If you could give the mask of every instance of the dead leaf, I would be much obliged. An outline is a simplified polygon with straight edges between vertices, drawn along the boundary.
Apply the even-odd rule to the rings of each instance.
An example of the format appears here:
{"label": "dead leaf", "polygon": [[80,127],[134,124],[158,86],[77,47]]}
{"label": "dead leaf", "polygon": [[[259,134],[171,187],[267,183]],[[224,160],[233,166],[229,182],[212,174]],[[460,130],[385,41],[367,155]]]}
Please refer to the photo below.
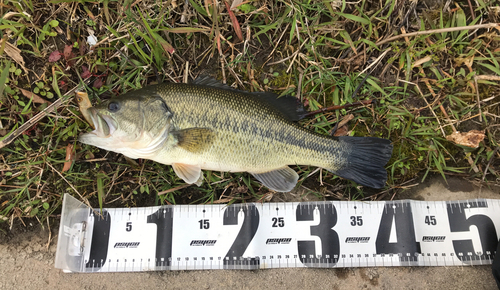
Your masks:
{"label": "dead leaf", "polygon": [[432,60],[431,56],[427,56],[423,58],[416,61],[412,64],[412,67],[417,67],[431,60]]}
{"label": "dead leaf", "polygon": [[18,88],[24,96],[32,100],[33,103],[37,103],[41,104],[46,103],[50,105],[52,103],[48,101],[33,93],[27,90],[21,89],[23,88]]}
{"label": "dead leaf", "polygon": [[349,134],[349,128],[347,125],[348,122],[354,118],[354,116],[353,114],[349,114],[344,117],[343,118],[338,124],[337,130],[335,131],[333,136],[337,136],[335,137],[342,136],[348,136]]}
{"label": "dead leaf", "polygon": [[25,72],[27,73],[27,71],[25,67],[25,63],[23,58],[20,53],[21,53],[21,50],[7,41],[6,39],[1,39],[0,42],[0,46],[3,46],[4,41],[5,42],[5,46],[4,50],[6,54],[22,67]]}
{"label": "dead leaf", "polygon": [[82,72],[81,77],[85,79],[90,77],[91,75],[91,74],[87,67],[82,65]]}
{"label": "dead leaf", "polygon": [[63,53],[66,60],[68,60],[71,56],[72,50],[72,46],[70,45],[66,45],[64,49],[64,52]]}
{"label": "dead leaf", "polygon": [[75,62],[74,57],[75,59],[75,56],[72,50],[74,48],[70,45],[66,45],[64,49],[63,54],[68,66],[73,66]]}
{"label": "dead leaf", "polygon": [[51,62],[57,62],[61,57],[61,53],[59,51],[56,51],[52,52],[49,56],[48,61]]}
{"label": "dead leaf", "polygon": [[500,76],[486,75],[479,75],[475,77],[478,80],[485,80],[500,81]]}
{"label": "dead leaf", "polygon": [[170,33],[180,33],[178,34],[187,33],[192,33],[209,31],[211,29],[207,28],[203,28],[189,27],[178,27],[174,28],[164,29],[166,31]]}
{"label": "dead leaf", "polygon": [[333,136],[337,137],[342,136],[347,136],[349,132],[348,127],[346,124],[345,126],[339,127],[338,127]]}
{"label": "dead leaf", "polygon": [[209,6],[213,5],[213,0],[205,0],[204,3],[205,9],[209,17],[211,17],[211,15],[210,11]]}
{"label": "dead leaf", "polygon": [[242,4],[243,4],[243,0],[234,0],[231,5],[230,9],[233,10]]}
{"label": "dead leaf", "polygon": [[446,137],[447,140],[463,146],[474,148],[478,147],[480,142],[484,140],[485,136],[484,131],[472,130],[470,131],[465,133],[461,132],[455,132],[447,136]]}
{"label": "dead leaf", "polygon": [[99,78],[98,78],[94,81],[93,86],[94,87],[98,89],[101,87],[102,87],[103,83],[103,81]]}
{"label": "dead leaf", "polygon": [[78,43],[80,56],[84,56],[86,52],[87,49],[86,44],[84,40],[85,39],[78,39]]}
{"label": "dead leaf", "polygon": [[75,159],[75,153],[73,149],[73,145],[72,144],[68,144],[66,148],[66,156],[62,172],[64,172],[68,171],[71,167],[71,166]]}
{"label": "dead leaf", "polygon": [[[13,17],[16,16],[21,15],[21,13],[15,12],[8,12],[4,14],[2,18],[4,20],[8,20]],[[29,14],[25,12],[23,12],[24,15],[29,16]]]}
{"label": "dead leaf", "polygon": [[228,13],[232,22],[235,32],[240,42],[243,41],[243,37],[239,23],[234,13],[227,2],[224,2],[228,11]]}
{"label": "dead leaf", "polygon": [[170,43],[166,42],[168,41],[160,40],[160,43],[164,50],[169,53],[172,54],[175,52],[175,48],[173,48],[173,47]]}

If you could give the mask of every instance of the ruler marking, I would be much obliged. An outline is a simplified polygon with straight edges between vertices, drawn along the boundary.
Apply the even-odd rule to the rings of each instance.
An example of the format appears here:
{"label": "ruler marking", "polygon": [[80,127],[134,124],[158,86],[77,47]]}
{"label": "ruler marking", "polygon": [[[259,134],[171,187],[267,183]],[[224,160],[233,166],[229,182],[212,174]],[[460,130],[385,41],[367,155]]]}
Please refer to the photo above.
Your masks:
{"label": "ruler marking", "polygon": [[[91,272],[211,269],[219,268],[244,269],[295,267],[347,267],[412,265],[417,266],[485,265],[491,263],[496,251],[492,246],[493,242],[499,235],[500,214],[495,211],[500,205],[499,200],[472,199],[461,201],[423,201],[351,202],[341,201],[309,202],[227,205],[162,206],[135,208],[103,209],[102,216],[94,214],[91,210],[83,210],[83,218],[71,220],[61,236],[68,236],[68,248],[73,242],[71,234],[65,234],[68,228],[81,229],[83,224],[86,230],[82,232],[78,250],[67,250],[64,259],[78,266],[70,271]],[[243,233],[245,221],[259,219],[254,225],[253,237],[242,244],[247,247],[230,254],[228,250],[236,236],[227,231],[239,231]],[[381,232],[388,229],[390,225],[396,226],[393,230],[396,240],[380,240],[390,246],[380,254],[377,247]],[[197,227],[199,218],[210,219],[210,228],[205,231],[192,227],[191,220]],[[215,240],[212,246],[189,247],[189,240]],[[266,238],[291,238],[290,243],[267,245]],[[237,229],[232,229],[222,223],[223,217],[237,219]],[[284,227],[271,227],[270,220],[275,217],[284,219]],[[350,216],[363,218],[363,224],[351,225]],[[434,217],[437,222],[434,226],[423,223],[426,216]],[[172,242],[166,244],[159,241],[159,237],[166,234]],[[420,244],[420,249],[411,247],[411,231],[415,237],[415,243]],[[381,219],[384,215],[391,221],[384,224]],[[339,248],[332,253],[332,244],[338,244]],[[127,249],[132,244],[138,244],[137,249]],[[73,252],[82,254],[78,256],[68,256]],[[423,243],[423,236],[432,238]],[[347,242],[346,237],[350,237],[354,244]],[[115,248],[119,244],[125,244],[124,248]],[[172,252],[176,261],[172,267]],[[131,231],[124,230],[131,223]],[[361,242],[364,236],[368,237],[366,242]],[[166,224],[163,230],[160,224]],[[108,250],[99,252],[99,248]],[[444,240],[439,240],[441,234]]]}

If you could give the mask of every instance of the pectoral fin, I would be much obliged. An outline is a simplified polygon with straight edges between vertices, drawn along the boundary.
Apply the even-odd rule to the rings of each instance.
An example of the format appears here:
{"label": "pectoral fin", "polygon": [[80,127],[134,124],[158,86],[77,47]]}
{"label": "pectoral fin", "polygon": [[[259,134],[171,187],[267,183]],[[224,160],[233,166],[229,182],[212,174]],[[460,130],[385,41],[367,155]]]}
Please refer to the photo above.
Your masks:
{"label": "pectoral fin", "polygon": [[212,144],[214,138],[214,134],[212,130],[204,128],[190,128],[188,129],[180,130],[173,133],[176,137],[178,141],[178,146],[186,150],[194,153],[202,151],[208,147]]}
{"label": "pectoral fin", "polygon": [[203,175],[200,166],[191,165],[178,163],[173,163],[172,166],[174,170],[174,171],[177,175],[179,177],[189,184],[195,184],[199,186],[202,184],[203,180]]}
{"label": "pectoral fin", "polygon": [[295,186],[299,177],[297,173],[292,169],[287,166],[271,171],[263,173],[250,173],[265,186],[272,190],[280,192],[288,192],[292,190]]}

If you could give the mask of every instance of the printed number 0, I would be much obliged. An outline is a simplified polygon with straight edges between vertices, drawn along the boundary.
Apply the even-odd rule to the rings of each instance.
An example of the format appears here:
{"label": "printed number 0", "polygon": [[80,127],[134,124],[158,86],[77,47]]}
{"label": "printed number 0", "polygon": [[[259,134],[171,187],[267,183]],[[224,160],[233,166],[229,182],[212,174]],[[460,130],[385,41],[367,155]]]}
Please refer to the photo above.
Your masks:
{"label": "printed number 0", "polygon": [[316,209],[319,214],[319,224],[314,226],[310,226],[310,234],[313,236],[318,236],[321,241],[321,250],[322,254],[320,258],[316,254],[315,241],[298,241],[298,252],[301,262],[309,266],[313,266],[318,263],[322,263],[333,268],[338,261],[340,250],[338,233],[331,229],[337,224],[337,216],[336,209],[333,204],[329,203],[318,204],[314,207],[309,204],[300,203],[296,210],[296,221],[314,221],[314,213]]}

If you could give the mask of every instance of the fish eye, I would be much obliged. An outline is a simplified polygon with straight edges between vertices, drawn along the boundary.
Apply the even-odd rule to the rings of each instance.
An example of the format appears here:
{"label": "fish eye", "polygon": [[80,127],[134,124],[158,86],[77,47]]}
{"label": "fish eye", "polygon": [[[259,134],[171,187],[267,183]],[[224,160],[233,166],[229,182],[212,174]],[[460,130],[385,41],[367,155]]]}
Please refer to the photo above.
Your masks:
{"label": "fish eye", "polygon": [[110,102],[108,105],[108,110],[111,112],[117,112],[120,108],[119,103],[115,102]]}

